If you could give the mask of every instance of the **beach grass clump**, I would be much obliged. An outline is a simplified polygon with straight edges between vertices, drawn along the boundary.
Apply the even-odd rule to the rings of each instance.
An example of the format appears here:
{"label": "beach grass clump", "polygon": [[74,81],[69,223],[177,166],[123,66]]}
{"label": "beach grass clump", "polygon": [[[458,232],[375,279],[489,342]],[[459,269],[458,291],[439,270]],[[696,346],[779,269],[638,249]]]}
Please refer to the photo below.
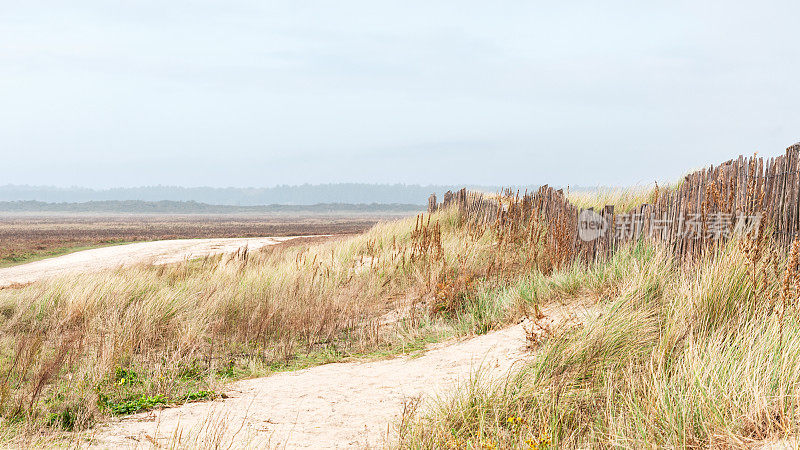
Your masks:
{"label": "beach grass clump", "polygon": [[[800,319],[796,301],[783,301],[796,293],[795,256],[779,262],[781,273],[767,280],[750,276],[751,263],[740,242],[734,242],[692,264],[678,264],[667,250],[655,244],[634,244],[605,263],[552,275],[536,282],[537,291],[547,290],[545,295],[579,298],[592,291],[603,293],[598,299],[599,313],[585,317],[580,325],[563,326],[537,347],[531,361],[505,378],[483,372],[419,412],[415,420],[407,420],[403,448],[478,448],[488,442],[500,448],[604,448],[608,447],[739,448],[796,434],[800,431]],[[786,286],[789,296],[774,290],[780,302],[766,295],[760,284],[766,282]],[[586,289],[558,289],[566,279],[581,279]]]}

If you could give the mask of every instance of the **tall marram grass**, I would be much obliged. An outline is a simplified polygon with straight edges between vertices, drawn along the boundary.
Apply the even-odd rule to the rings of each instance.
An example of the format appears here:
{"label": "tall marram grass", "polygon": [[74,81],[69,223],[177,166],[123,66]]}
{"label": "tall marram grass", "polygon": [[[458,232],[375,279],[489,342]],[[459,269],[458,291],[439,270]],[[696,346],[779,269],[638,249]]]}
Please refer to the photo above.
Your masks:
{"label": "tall marram grass", "polygon": [[515,313],[490,294],[514,274],[532,270],[538,259],[527,257],[524,264],[508,262],[520,259],[494,244],[497,230],[464,226],[456,210],[381,224],[361,236],[310,246],[285,246],[154,267],[145,266],[46,280],[21,289],[0,290],[0,412],[6,425],[15,423],[65,429],[81,429],[110,414],[125,414],[162,405],[213,397],[223,380],[253,376],[345,358],[352,355],[379,355],[422,346],[425,342],[460,333],[482,333],[511,321]]}
{"label": "tall marram grass", "polygon": [[[667,251],[652,244],[638,244],[620,252],[608,262],[552,276],[581,280],[601,294],[600,314],[588,316],[581,326],[563,328],[536,350],[532,360],[505,380],[479,375],[424,411],[404,429],[402,446],[413,448],[665,448],[742,448],[767,439],[777,439],[800,432],[800,316],[794,296],[784,310],[763,292],[762,283],[784,284],[785,289],[796,292],[796,281],[779,276],[751,276],[749,261],[741,245],[735,242],[694,264],[677,265]],[[607,283],[611,274],[624,283]],[[778,273],[791,273],[779,262]],[[545,282],[538,289],[548,289]]]}

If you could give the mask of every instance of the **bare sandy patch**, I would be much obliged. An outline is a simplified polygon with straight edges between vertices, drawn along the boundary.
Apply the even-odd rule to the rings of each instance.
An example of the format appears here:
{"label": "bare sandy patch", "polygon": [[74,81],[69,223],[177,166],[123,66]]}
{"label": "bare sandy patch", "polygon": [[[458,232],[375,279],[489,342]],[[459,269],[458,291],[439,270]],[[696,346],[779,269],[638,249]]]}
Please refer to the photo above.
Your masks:
{"label": "bare sandy patch", "polygon": [[[406,404],[430,399],[467,380],[478,369],[493,377],[507,377],[512,368],[529,357],[527,334],[532,326],[527,320],[517,325],[466,340],[431,345],[422,356],[405,356],[387,360],[330,364],[293,372],[280,373],[272,376],[232,383],[222,399],[133,415],[105,425],[93,432],[92,445],[99,448],[117,448],[194,446],[305,448],[382,448],[396,436],[392,425],[398,421]],[[583,318],[589,306],[573,304],[568,306],[549,306],[543,310],[545,327],[553,327]]]}

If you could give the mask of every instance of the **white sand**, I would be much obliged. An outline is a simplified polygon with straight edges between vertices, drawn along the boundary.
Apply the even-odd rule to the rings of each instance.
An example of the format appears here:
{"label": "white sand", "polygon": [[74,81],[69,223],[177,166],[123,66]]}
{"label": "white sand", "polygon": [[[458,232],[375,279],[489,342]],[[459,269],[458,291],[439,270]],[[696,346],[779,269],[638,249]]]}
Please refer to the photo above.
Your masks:
{"label": "white sand", "polygon": [[145,242],[91,249],[11,267],[0,269],[0,288],[16,284],[23,284],[62,274],[92,272],[137,264],[162,264],[222,253],[233,253],[244,247],[253,250],[286,241],[294,237],[260,237],[256,238],[185,239]]}

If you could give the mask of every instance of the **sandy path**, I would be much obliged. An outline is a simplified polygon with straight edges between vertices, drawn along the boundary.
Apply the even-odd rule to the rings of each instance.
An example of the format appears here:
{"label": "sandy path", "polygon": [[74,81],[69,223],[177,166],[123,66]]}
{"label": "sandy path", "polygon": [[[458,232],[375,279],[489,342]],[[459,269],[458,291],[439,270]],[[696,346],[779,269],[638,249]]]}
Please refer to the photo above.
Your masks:
{"label": "sandy path", "polygon": [[[337,363],[230,384],[225,400],[189,404],[156,412],[137,414],[107,425],[96,431],[93,442],[101,448],[175,446],[175,435],[182,435],[183,445],[217,447],[210,441],[224,441],[221,448],[232,447],[276,446],[280,448],[383,448],[388,434],[391,440],[394,433],[392,426],[399,419],[405,401],[420,396],[424,400],[445,392],[456,383],[466,381],[477,368],[486,369],[494,377],[506,376],[511,368],[529,355],[526,351],[525,322],[508,328],[464,341],[439,344],[431,347],[424,355],[369,362]],[[570,307],[554,306],[544,311],[547,317],[540,322],[555,325],[585,312],[587,308],[574,305]],[[219,440],[223,430],[229,436]]]}
{"label": "sandy path", "polygon": [[232,253],[244,247],[254,250],[288,240],[294,237],[264,237],[260,238],[178,239],[136,243],[86,250],[16,266],[0,269],[0,288],[16,284],[30,283],[45,278],[70,273],[90,272],[142,263],[162,264],[222,253]]}

